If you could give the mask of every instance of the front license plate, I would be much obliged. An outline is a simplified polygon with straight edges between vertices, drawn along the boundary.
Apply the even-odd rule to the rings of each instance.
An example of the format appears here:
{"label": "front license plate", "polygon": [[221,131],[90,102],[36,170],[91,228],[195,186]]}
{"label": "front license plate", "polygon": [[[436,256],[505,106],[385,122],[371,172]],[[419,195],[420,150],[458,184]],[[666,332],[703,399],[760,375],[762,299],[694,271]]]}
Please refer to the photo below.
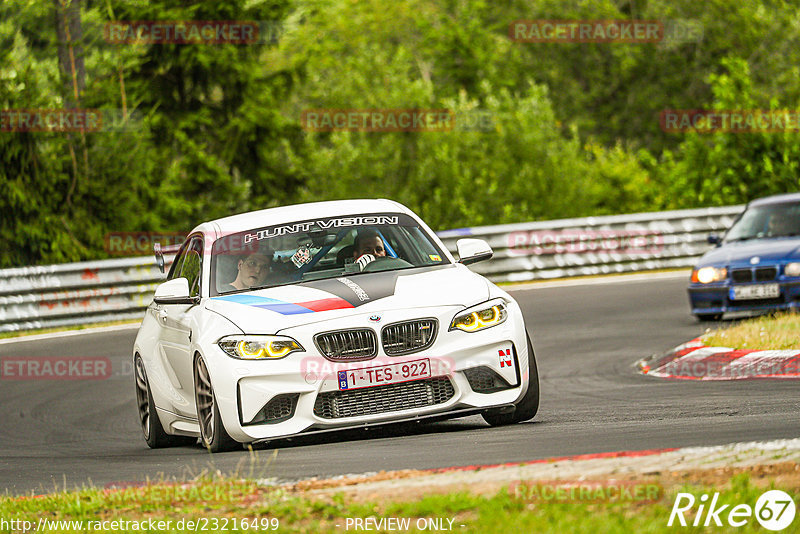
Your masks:
{"label": "front license plate", "polygon": [[758,285],[738,286],[734,286],[732,297],[737,300],[752,299],[763,299],[776,298],[780,296],[780,289],[779,284],[760,284]]}
{"label": "front license plate", "polygon": [[369,368],[342,371],[338,371],[338,380],[339,390],[347,390],[392,384],[431,377],[430,361],[426,359]]}

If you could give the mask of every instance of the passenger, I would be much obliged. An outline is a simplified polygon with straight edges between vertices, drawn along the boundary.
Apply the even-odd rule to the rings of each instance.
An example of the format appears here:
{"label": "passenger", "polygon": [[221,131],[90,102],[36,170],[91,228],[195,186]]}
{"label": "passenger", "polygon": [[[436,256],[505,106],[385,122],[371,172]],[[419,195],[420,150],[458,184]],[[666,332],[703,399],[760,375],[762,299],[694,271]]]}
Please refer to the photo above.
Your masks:
{"label": "passenger", "polygon": [[224,285],[221,289],[222,292],[241,290],[253,287],[265,285],[269,273],[272,261],[272,253],[267,253],[257,252],[249,255],[239,260],[237,265],[238,273],[236,279],[229,284]]}

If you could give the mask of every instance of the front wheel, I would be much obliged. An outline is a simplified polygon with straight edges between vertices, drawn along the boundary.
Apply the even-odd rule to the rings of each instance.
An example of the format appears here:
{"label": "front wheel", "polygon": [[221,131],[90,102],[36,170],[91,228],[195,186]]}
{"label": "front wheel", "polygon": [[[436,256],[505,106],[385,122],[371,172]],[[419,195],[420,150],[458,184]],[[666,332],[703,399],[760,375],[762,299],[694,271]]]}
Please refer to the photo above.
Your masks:
{"label": "front wheel", "polygon": [[696,314],[697,319],[702,322],[718,321],[722,319],[723,314],[718,313],[716,314]]}
{"label": "front wheel", "polygon": [[158,416],[152,396],[143,360],[140,356],[136,354],[134,365],[137,405],[140,425],[146,442],[151,449],[190,444],[197,441],[193,438],[188,438],[181,436],[175,436],[167,434],[162,425]]}
{"label": "front wheel", "polygon": [[526,335],[527,339],[529,374],[529,380],[528,389],[522,399],[515,404],[513,411],[488,410],[481,415],[485,421],[492,426],[500,426],[512,424],[530,420],[536,415],[539,405],[539,386],[538,373],[532,344],[529,336]]}
{"label": "front wheel", "polygon": [[202,358],[198,356],[195,363],[194,375],[196,407],[201,434],[201,442],[203,446],[213,453],[231,450],[240,445],[228,435],[223,425],[218,406],[214,393],[208,369]]}

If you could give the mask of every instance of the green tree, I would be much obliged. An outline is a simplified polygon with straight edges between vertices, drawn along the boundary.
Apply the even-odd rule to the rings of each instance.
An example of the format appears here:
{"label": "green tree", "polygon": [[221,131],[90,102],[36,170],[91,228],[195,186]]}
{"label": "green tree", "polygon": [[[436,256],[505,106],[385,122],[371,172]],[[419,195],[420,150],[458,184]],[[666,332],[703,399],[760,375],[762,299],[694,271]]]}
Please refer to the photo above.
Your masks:
{"label": "green tree", "polygon": [[[779,133],[762,132],[748,133],[688,133],[674,154],[667,151],[663,156],[663,165],[655,170],[664,174],[666,182],[671,184],[676,203],[691,206],[726,205],[746,202],[756,197],[800,190],[800,139],[797,132],[787,130]],[[712,74],[707,77],[715,97],[709,107],[717,110],[788,109],[795,114],[800,102],[773,98],[767,104],[756,94],[748,61],[731,56],[720,61],[726,72],[722,74]]]}

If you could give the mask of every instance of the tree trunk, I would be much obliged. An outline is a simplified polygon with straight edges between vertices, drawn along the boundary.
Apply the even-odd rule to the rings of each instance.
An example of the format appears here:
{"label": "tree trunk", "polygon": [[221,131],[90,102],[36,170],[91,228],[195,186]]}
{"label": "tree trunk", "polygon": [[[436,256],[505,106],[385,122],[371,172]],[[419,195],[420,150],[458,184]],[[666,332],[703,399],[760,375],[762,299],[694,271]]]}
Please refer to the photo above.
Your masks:
{"label": "tree trunk", "polygon": [[83,54],[81,43],[82,37],[82,29],[80,13],[80,0],[53,0],[55,8],[55,18],[58,43],[58,53],[59,65],[64,85],[65,108],[72,108],[79,107],[82,93],[85,89],[85,81],[86,77]]}
{"label": "tree trunk", "polygon": [[[54,0],[56,31],[58,43],[58,53],[59,67],[64,89],[63,93],[65,109],[77,109],[81,107],[81,98],[85,89],[86,74],[81,43],[82,39],[82,28],[80,14],[80,0]],[[72,162],[73,170],[72,182],[65,199],[65,203],[68,208],[72,206],[72,198],[79,180],[80,173],[78,167],[75,144],[72,132],[66,132],[67,141]],[[83,173],[87,186],[89,178],[89,162],[86,135],[85,130],[80,130],[80,147],[83,158]],[[62,221],[67,224],[62,216]]]}

